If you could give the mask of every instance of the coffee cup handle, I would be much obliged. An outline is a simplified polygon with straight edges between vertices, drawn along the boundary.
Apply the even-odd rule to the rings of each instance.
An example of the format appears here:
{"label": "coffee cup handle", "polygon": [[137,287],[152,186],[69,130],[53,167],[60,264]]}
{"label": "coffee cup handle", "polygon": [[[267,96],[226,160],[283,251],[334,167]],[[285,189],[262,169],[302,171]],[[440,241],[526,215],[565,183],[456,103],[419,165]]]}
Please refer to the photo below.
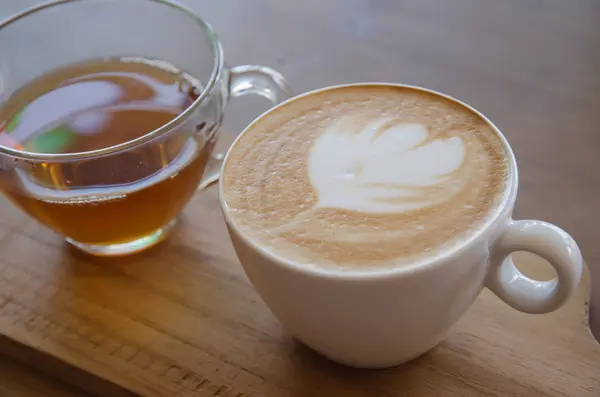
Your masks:
{"label": "coffee cup handle", "polygon": [[[551,312],[562,306],[574,292],[580,280],[582,272],[582,258],[580,250],[572,237],[559,227],[545,222],[534,220],[510,220],[502,234],[492,248],[490,260],[490,268],[486,282],[486,286],[502,300],[517,310],[527,313],[538,314]],[[521,273],[514,264],[511,258],[511,254],[518,251],[527,251],[546,259],[554,268],[557,275],[553,280],[547,281],[534,280]]]}
{"label": "coffee cup handle", "polygon": [[[253,94],[261,96],[271,101],[274,106],[292,97],[292,92],[291,88],[283,76],[275,70],[267,67],[255,65],[240,65],[224,71],[229,74],[229,96],[233,98]],[[222,164],[224,157],[224,153],[213,153],[208,163],[201,183],[198,189],[203,189],[218,180]]]}

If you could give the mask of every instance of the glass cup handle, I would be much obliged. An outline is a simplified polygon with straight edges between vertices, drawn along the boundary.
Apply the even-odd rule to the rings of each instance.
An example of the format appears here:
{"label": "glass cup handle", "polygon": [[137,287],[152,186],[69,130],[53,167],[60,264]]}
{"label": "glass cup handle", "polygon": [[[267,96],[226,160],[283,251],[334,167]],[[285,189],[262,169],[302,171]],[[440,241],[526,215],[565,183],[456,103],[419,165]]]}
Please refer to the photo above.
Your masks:
{"label": "glass cup handle", "polygon": [[[229,95],[234,98],[250,94],[259,95],[271,101],[274,106],[292,97],[292,91],[289,85],[282,75],[276,71],[268,67],[253,65],[244,65],[234,67],[229,70]],[[220,171],[225,153],[213,153],[208,163],[201,183],[198,189],[203,189],[210,185],[218,180]]]}

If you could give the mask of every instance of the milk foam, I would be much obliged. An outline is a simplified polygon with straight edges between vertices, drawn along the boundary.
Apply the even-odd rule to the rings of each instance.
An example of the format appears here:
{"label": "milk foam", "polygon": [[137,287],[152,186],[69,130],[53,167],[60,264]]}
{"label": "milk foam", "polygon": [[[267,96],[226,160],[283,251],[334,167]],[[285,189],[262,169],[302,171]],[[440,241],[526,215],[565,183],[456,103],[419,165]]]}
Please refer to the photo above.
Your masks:
{"label": "milk foam", "polygon": [[[310,152],[308,164],[310,180],[317,193],[318,199],[317,206],[344,209],[357,212],[378,213],[403,212],[436,204],[448,198],[447,192],[442,189],[425,189],[429,187],[439,187],[452,180],[452,173],[460,167],[465,158],[465,145],[459,137],[427,141],[429,134],[427,125],[412,123],[403,123],[392,118],[379,118],[360,128],[358,132],[350,131],[351,118],[336,121],[317,138]],[[457,180],[453,190],[460,190],[465,181]]]}
{"label": "milk foam", "polygon": [[444,97],[409,88],[374,85],[364,85],[329,89],[293,100],[260,119],[247,130],[230,151],[221,178],[223,198],[234,222],[247,237],[274,254],[299,264],[344,270],[402,266],[449,250],[477,232],[491,219],[506,196],[510,172],[503,143],[489,123],[471,110]]}

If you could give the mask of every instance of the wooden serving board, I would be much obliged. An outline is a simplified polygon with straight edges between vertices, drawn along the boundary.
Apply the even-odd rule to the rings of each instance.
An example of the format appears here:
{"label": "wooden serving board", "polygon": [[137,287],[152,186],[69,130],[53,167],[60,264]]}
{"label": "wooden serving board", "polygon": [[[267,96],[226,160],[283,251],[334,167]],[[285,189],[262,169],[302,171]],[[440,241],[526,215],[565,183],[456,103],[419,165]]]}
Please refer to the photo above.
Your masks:
{"label": "wooden serving board", "polygon": [[[234,256],[213,189],[196,195],[184,213],[180,228],[164,244],[136,257],[113,260],[86,257],[0,199],[0,351],[101,396],[288,397],[457,396],[600,397],[600,347],[588,333],[586,314],[589,278],[586,272],[576,296],[561,310],[544,316],[525,315],[508,307],[486,290],[443,343],[425,356],[401,367],[379,371],[356,371],[329,362],[293,341],[280,327],[253,290]],[[573,233],[591,267],[600,265],[598,201],[600,99],[598,46],[600,2],[596,0],[403,0],[308,0],[302,1],[252,0],[180,0],[211,22],[222,39],[228,64],[262,64],[278,68],[298,93],[327,85],[364,81],[401,82],[429,87],[459,97],[480,109],[504,131],[519,160],[521,182],[516,216],[549,220]],[[237,131],[262,109],[253,99],[232,102],[224,124],[232,131]],[[522,269],[534,275],[552,276],[538,258],[525,255],[516,258]],[[5,381],[7,373],[0,373],[0,397],[40,395]],[[1,18],[42,0],[0,0]],[[29,41],[25,44],[45,56],[57,56]],[[36,374],[20,375],[20,384]],[[237,124],[228,126],[232,114]],[[63,395],[49,392],[44,397]]]}
{"label": "wooden serving board", "polygon": [[[165,243],[141,255],[119,259],[105,259],[86,256],[66,245],[61,239],[18,212],[7,203],[1,201],[0,266],[0,351],[61,378],[99,396],[219,396],[223,397],[276,396],[492,396],[600,396],[600,346],[592,339],[586,324],[587,283],[583,282],[573,300],[558,312],[542,316],[526,315],[509,308],[488,291],[484,291],[475,304],[441,345],[423,357],[400,367],[377,371],[354,370],[332,363],[305,348],[286,334],[253,290],[236,258],[227,235],[214,188],[197,194],[185,211],[179,228]],[[524,254],[518,261],[528,274],[545,277],[553,276],[542,261]]]}

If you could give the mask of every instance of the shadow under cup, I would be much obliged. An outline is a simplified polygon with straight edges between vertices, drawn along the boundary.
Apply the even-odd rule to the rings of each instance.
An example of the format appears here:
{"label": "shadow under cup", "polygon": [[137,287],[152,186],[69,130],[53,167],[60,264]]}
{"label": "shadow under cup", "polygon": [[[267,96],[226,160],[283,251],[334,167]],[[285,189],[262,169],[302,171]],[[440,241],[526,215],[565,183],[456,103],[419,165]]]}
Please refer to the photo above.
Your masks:
{"label": "shadow under cup", "polygon": [[277,103],[289,96],[289,87],[281,76],[269,68],[245,66],[229,69],[225,67],[221,47],[210,25],[180,4],[166,0],[59,0],[28,9],[0,23],[0,49],[3,55],[0,65],[2,88],[0,99],[2,107],[21,88],[52,71],[93,60],[125,57],[162,61],[198,81],[193,102],[177,116],[158,128],[134,138],[91,150],[65,153],[28,151],[20,145],[6,144],[19,141],[6,125],[1,127],[0,137],[0,189],[9,199],[26,213],[63,236],[68,242],[89,253],[97,255],[122,255],[141,251],[161,241],[176,222],[177,216],[198,188],[202,188],[217,180],[220,156],[212,154],[228,98],[250,93],[262,95]]}

